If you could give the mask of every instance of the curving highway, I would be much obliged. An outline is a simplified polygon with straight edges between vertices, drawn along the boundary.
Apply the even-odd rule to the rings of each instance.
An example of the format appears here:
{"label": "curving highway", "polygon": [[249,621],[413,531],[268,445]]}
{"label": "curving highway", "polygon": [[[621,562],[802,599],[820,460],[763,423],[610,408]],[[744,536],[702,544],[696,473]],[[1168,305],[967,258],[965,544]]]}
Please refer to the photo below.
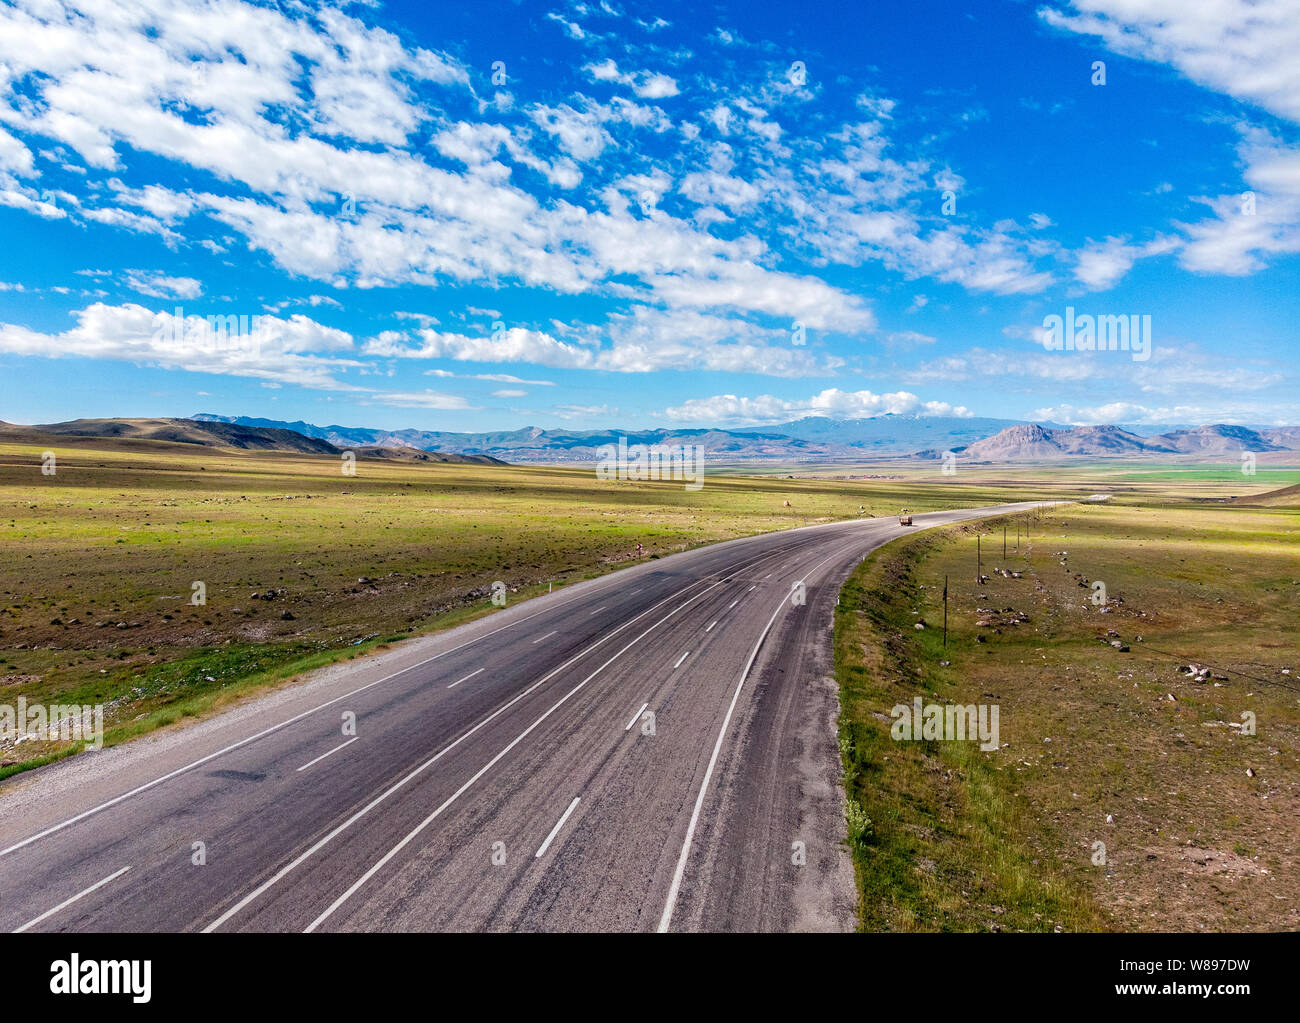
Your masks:
{"label": "curving highway", "polygon": [[918,515],[910,531],[890,518],[847,522],[745,538],[651,561],[505,609],[465,626],[334,668],[196,725],[68,760],[14,780],[0,799],[0,927],[13,931],[432,931],[436,930],[763,931],[852,929],[856,918],[852,865],[846,850],[830,643],[834,603],[844,579],[869,551],[917,528],[1036,507],[1030,503]]}

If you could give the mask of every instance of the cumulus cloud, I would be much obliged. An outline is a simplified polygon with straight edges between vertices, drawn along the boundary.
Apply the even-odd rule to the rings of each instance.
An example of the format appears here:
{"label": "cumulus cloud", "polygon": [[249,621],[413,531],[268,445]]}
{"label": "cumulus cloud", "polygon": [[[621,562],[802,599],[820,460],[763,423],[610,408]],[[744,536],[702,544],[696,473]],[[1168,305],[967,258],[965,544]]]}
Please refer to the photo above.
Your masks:
{"label": "cumulus cloud", "polygon": [[430,359],[437,358],[493,363],[528,363],[556,368],[593,368],[596,355],[590,349],[560,341],[548,333],[520,327],[514,327],[486,336],[477,336],[427,329],[418,332],[419,342],[413,345],[395,332],[377,337],[366,343],[364,349],[365,354],[389,357]]}
{"label": "cumulus cloud", "polygon": [[1182,404],[1169,406],[1149,406],[1128,402],[1115,402],[1096,406],[1078,406],[1067,404],[1037,409],[1030,416],[1036,420],[1047,420],[1073,425],[1102,425],[1115,424],[1159,426],[1180,425],[1198,426],[1223,423],[1241,425],[1294,425],[1294,406],[1285,404],[1234,403],[1207,405]]}
{"label": "cumulus cloud", "polygon": [[139,294],[162,299],[195,299],[202,293],[202,286],[198,280],[186,277],[170,276],[161,271],[126,270],[126,285]]}
{"label": "cumulus cloud", "polygon": [[214,308],[210,315],[221,318],[214,323],[205,315],[153,311],[137,304],[111,305],[96,303],[73,314],[76,326],[54,335],[17,325],[0,322],[0,353],[51,358],[87,357],[197,372],[254,378],[328,390],[363,390],[337,379],[336,372],[363,365],[355,360],[309,354],[330,351],[348,352],[353,348],[350,335],[297,314],[287,319],[243,313],[233,309]]}
{"label": "cumulus cloud", "polygon": [[1256,272],[1268,264],[1270,257],[1300,252],[1300,149],[1284,145],[1266,131],[1240,124],[1239,155],[1245,166],[1244,183],[1247,187],[1241,193],[1199,198],[1214,216],[1182,226],[1189,240],[1180,254],[1180,264],[1195,272],[1240,276]]}
{"label": "cumulus cloud", "polygon": [[690,310],[667,310],[638,305],[625,312],[611,314],[603,324],[564,328],[564,338],[547,331],[517,326],[477,335],[426,328],[416,331],[413,337],[401,331],[386,331],[364,343],[363,354],[390,358],[437,359],[490,363],[528,363],[552,368],[598,370],[622,373],[705,370],[787,377],[824,376],[843,365],[842,358],[815,355],[807,346],[793,346],[790,331],[756,325],[722,316]]}
{"label": "cumulus cloud", "polygon": [[658,99],[676,96],[680,91],[675,80],[668,75],[643,71],[624,72],[620,70],[614,59],[607,58],[601,62],[588,64],[583,70],[595,80],[629,86],[638,97],[646,99]]}
{"label": "cumulus cloud", "polygon": [[678,406],[667,408],[661,415],[679,422],[742,425],[769,424],[807,416],[824,416],[849,419],[870,417],[888,413],[933,416],[969,417],[973,415],[969,409],[944,402],[924,401],[914,394],[905,391],[877,394],[867,390],[850,392],[831,387],[805,400],[792,400],[769,395],[750,397],[728,394],[690,400]]}
{"label": "cumulus cloud", "polygon": [[427,390],[415,392],[377,392],[373,397],[365,399],[364,403],[379,404],[402,408],[414,408],[446,411],[469,410],[475,408],[462,396]]}
{"label": "cumulus cloud", "polygon": [[1169,64],[1200,85],[1258,105],[1281,117],[1300,122],[1300,64],[1294,56],[1300,51],[1300,26],[1292,0],[1199,0],[1193,4],[1175,0],[1074,0],[1067,9],[1048,7],[1039,10],[1040,17],[1056,28],[1100,38],[1110,49],[1132,57]]}
{"label": "cumulus cloud", "polygon": [[1074,272],[1075,279],[1091,291],[1108,290],[1127,274],[1137,260],[1170,252],[1178,247],[1177,239],[1161,237],[1141,245],[1129,244],[1126,239],[1119,237],[1110,237],[1099,243],[1090,243],[1076,253]]}

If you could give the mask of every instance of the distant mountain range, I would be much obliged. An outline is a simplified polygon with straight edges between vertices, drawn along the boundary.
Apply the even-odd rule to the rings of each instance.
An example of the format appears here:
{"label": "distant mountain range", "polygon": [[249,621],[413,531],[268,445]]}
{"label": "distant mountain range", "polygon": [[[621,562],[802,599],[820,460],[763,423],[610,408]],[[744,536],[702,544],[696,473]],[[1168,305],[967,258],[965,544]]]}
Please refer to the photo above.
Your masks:
{"label": "distant mountain range", "polygon": [[1092,457],[1201,456],[1234,458],[1243,450],[1259,452],[1300,449],[1300,427],[1258,429],[1227,425],[1204,426],[1145,436],[1117,426],[1069,427],[990,418],[925,417],[892,415],[850,420],[810,417],[787,423],[746,430],[684,429],[567,431],[532,427],[493,433],[468,433],[327,426],[253,418],[196,414],[197,422],[230,424],[248,428],[288,430],[338,447],[413,448],[470,456],[485,455],[515,463],[596,461],[601,447],[626,438],[628,444],[702,445],[714,461],[819,461],[876,458],[940,458],[945,450],[961,452],[965,461],[1032,461]]}
{"label": "distant mountain range", "polygon": [[597,462],[602,448],[625,439],[629,445],[701,445],[714,463],[755,461],[788,462],[941,459],[945,451],[957,451],[965,463],[1065,461],[1075,458],[1171,458],[1188,461],[1235,459],[1244,451],[1263,453],[1300,450],[1300,427],[1254,428],[1220,424],[1145,435],[1114,425],[1069,427],[993,419],[885,415],[868,419],[842,420],[812,417],[755,430],[685,429],[566,431],[532,427],[490,434],[329,426],[203,413],[188,419],[86,419],[35,426],[0,425],[0,438],[37,443],[53,437],[158,441],[237,449],[332,454],[351,449],[358,457],[486,464]]}
{"label": "distant mountain range", "polygon": [[549,430],[533,427],[494,433],[459,433],[408,429],[395,431],[280,421],[199,413],[193,419],[202,422],[219,422],[255,428],[287,429],[342,447],[362,445],[417,448],[464,454],[487,454],[512,462],[598,461],[600,448],[626,438],[629,444],[702,445],[713,459],[793,461],[830,460],[909,455],[923,448],[957,449],[1019,422],[1012,419],[929,417],[887,415],[868,419],[846,420],[810,417],[787,423],[745,430],[701,429],[608,430],[579,431]]}
{"label": "distant mountain range", "polygon": [[82,419],[62,423],[22,426],[0,422],[0,438],[16,442],[43,443],[57,437],[96,440],[160,441],[210,447],[338,455],[346,448],[361,458],[404,458],[423,461],[505,464],[490,456],[425,451],[409,447],[378,447],[362,445],[337,445],[285,425],[251,426],[210,417],[206,420],[170,418],[118,419]]}
{"label": "distant mountain range", "polygon": [[1245,451],[1260,453],[1300,449],[1300,430],[1291,427],[1259,430],[1225,424],[1211,425],[1143,437],[1115,426],[1084,426],[1069,428],[1050,428],[1035,424],[1020,424],[1003,429],[994,435],[969,445],[963,453],[964,460],[970,462],[997,462],[1054,460],[1076,456],[1099,457],[1128,457],[1180,455],[1234,457]]}

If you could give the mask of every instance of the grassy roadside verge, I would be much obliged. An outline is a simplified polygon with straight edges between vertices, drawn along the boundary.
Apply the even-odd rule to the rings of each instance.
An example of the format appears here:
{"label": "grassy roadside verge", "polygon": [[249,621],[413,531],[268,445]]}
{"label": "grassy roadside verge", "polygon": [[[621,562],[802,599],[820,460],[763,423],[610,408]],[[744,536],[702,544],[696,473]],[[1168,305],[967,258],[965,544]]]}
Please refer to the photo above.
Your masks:
{"label": "grassy roadside verge", "polygon": [[[1172,499],[1150,502],[1136,498],[1062,508],[1022,527],[1019,548],[1013,518],[1005,560],[999,520],[928,532],[880,549],[859,568],[843,590],[836,625],[836,664],[841,687],[841,743],[864,930],[1294,930],[1300,923],[1300,897],[1293,880],[1300,868],[1300,646],[1294,627],[1300,596],[1300,517],[1293,506],[1219,504]],[[972,741],[894,741],[890,709],[919,695],[926,702],[998,705],[1001,748],[985,753]],[[941,645],[944,577],[949,579],[949,643]],[[984,581],[975,581],[976,534],[982,535]],[[1093,601],[1099,581],[1107,587],[1104,605]]]}
{"label": "grassy roadside verge", "polygon": [[835,661],[841,688],[840,750],[844,761],[850,840],[860,892],[860,928],[867,931],[1106,930],[1106,917],[1085,893],[1047,862],[1035,845],[1034,825],[997,768],[1003,751],[983,752],[975,742],[895,741],[891,736],[890,708],[920,695],[928,702],[987,703],[979,692],[969,692],[942,645],[941,627],[915,631],[921,584],[918,569],[929,554],[981,527],[966,525],[926,533],[882,547],[863,563],[842,589],[835,625]]}

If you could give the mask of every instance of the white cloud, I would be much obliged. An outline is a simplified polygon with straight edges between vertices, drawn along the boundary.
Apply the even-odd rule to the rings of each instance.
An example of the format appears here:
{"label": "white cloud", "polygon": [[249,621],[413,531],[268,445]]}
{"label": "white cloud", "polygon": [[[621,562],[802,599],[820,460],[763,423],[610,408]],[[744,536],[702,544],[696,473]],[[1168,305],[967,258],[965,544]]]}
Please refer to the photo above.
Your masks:
{"label": "white cloud", "polygon": [[546,18],[561,25],[567,35],[572,39],[578,41],[582,41],[587,38],[587,34],[583,28],[575,22],[568,20],[558,13],[554,12],[550,12],[546,14]]}
{"label": "white cloud", "polygon": [[150,185],[137,189],[130,188],[114,177],[106,183],[114,192],[118,200],[127,205],[143,209],[154,218],[169,225],[186,218],[194,210],[194,200],[189,196],[158,185]]}
{"label": "white cloud", "polygon": [[49,358],[88,357],[197,372],[256,378],[328,390],[363,390],[336,379],[337,372],[362,365],[354,360],[321,357],[310,353],[351,350],[353,340],[346,333],[297,315],[285,320],[274,317],[242,314],[236,310],[213,308],[210,314],[222,316],[225,333],[211,329],[205,316],[155,312],[136,304],[114,306],[96,303],[73,314],[77,325],[58,334],[47,334],[18,325],[0,323],[0,353]]}
{"label": "white cloud", "polygon": [[126,285],[141,295],[165,299],[193,299],[202,294],[202,287],[199,281],[194,278],[170,276],[161,271],[125,270]]}
{"label": "white cloud", "polygon": [[802,401],[779,398],[771,395],[744,397],[729,394],[690,400],[678,406],[666,409],[662,414],[669,419],[682,422],[745,425],[782,422],[794,418],[817,416],[852,419],[881,415],[885,413],[967,417],[972,415],[969,409],[943,402],[923,401],[915,394],[903,391],[885,394],[877,394],[867,390],[847,392],[832,387]]}
{"label": "white cloud", "polygon": [[0,171],[10,171],[23,175],[32,175],[35,169],[33,155],[24,144],[12,135],[0,128]]}
{"label": "white cloud", "polygon": [[1242,138],[1237,151],[1245,167],[1244,177],[1247,188],[1240,193],[1200,199],[1216,216],[1191,224],[1181,225],[1189,240],[1180,254],[1180,264],[1195,272],[1240,276],[1255,272],[1268,265],[1268,257],[1300,252],[1300,148],[1286,146],[1267,133],[1243,124],[1239,126]]}
{"label": "white cloud", "polygon": [[579,111],[565,104],[554,107],[539,105],[531,109],[531,115],[539,126],[557,139],[560,145],[570,156],[581,162],[590,161],[598,157],[611,140],[602,127],[601,119],[592,111]]}
{"label": "white cloud", "polygon": [[1099,243],[1091,242],[1076,254],[1074,278],[1090,290],[1107,290],[1113,287],[1132,267],[1138,259],[1167,253],[1178,247],[1177,239],[1162,237],[1142,245],[1131,245],[1123,237],[1110,237]]}
{"label": "white cloud", "polygon": [[1116,372],[1131,372],[1132,362],[1125,353],[1106,353],[1117,355],[1112,359],[1092,357],[1097,353],[1049,353],[1027,354],[1020,350],[1004,351],[973,348],[961,354],[941,357],[901,371],[900,378],[910,384],[954,383],[1008,376],[1062,382],[1091,380]]}
{"label": "white cloud", "polygon": [[937,343],[937,338],[915,331],[899,331],[890,333],[885,339],[886,346],[892,348],[912,348],[922,345],[928,345]]}
{"label": "white cloud", "polygon": [[467,379],[500,383],[552,387],[557,385],[553,381],[534,379],[524,379],[511,374],[495,373],[458,374],[451,371],[439,369],[424,370],[424,375],[446,378]]}
{"label": "white cloud", "polygon": [[1101,38],[1111,50],[1131,57],[1170,64],[1200,85],[1258,105],[1281,117],[1300,122],[1300,27],[1293,0],[1077,0],[1073,0],[1070,13],[1051,7],[1039,10],[1039,16],[1054,27]]}
{"label": "white cloud", "polygon": [[629,86],[638,97],[646,99],[659,99],[679,95],[679,89],[675,80],[667,75],[645,71],[622,72],[614,60],[607,58],[601,62],[588,64],[583,70],[595,80]]}
{"label": "white cloud", "polygon": [[[636,304],[628,312],[612,314],[603,324],[564,328],[568,340],[547,332],[519,326],[477,336],[428,328],[417,331],[415,340],[398,331],[384,332],[364,343],[363,354],[388,358],[445,359],[489,363],[526,363],[554,368],[596,370],[623,373],[645,373],[666,370],[707,370],[789,377],[825,376],[843,365],[841,358],[816,356],[808,347],[793,346],[790,330],[765,328],[730,318],[689,310],[662,310]],[[499,374],[482,374],[479,378],[531,383]],[[431,375],[449,374],[443,370],[432,370]]]}
{"label": "white cloud", "polygon": [[844,294],[818,278],[767,271],[749,262],[729,262],[707,277],[693,274],[663,275],[654,280],[655,293],[674,306],[707,309],[731,308],[793,318],[811,329],[851,331],[870,331],[876,326],[875,316],[860,298]]}
{"label": "white cloud", "polygon": [[[1203,0],[1194,4],[1173,0],[1073,0],[1071,13],[1050,7],[1039,10],[1040,17],[1057,28],[1098,37],[1116,53],[1172,65],[1197,84],[1255,105],[1293,123],[1300,123],[1300,25],[1292,0]],[[1195,272],[1242,276],[1266,267],[1269,256],[1300,252],[1300,150],[1285,146],[1262,130],[1242,122],[1239,155],[1246,168],[1246,187],[1256,193],[1249,202],[1243,194],[1199,198],[1215,216],[1183,227],[1187,238],[1178,260],[1183,267]],[[1089,274],[1105,282],[1124,259],[1122,250],[1090,261],[1086,253],[1081,258],[1082,281]],[[1253,202],[1251,213],[1242,212]]]}
{"label": "white cloud", "polygon": [[611,408],[607,405],[560,404],[553,407],[551,411],[561,419],[588,419],[596,417],[608,417],[611,413]]}
{"label": "white cloud", "polygon": [[412,346],[399,337],[382,335],[366,343],[364,353],[370,355],[405,358],[448,358],[456,360],[495,363],[527,363],[555,368],[592,368],[595,364],[595,353],[590,349],[560,341],[547,333],[518,326],[495,334],[475,337],[464,334],[425,329],[419,331],[420,343]]}
{"label": "white cloud", "polygon": [[1129,402],[1113,402],[1098,406],[1077,406],[1066,404],[1034,410],[1030,418],[1037,420],[1049,420],[1070,425],[1098,425],[1121,424],[1166,426],[1171,424],[1206,425],[1222,423],[1244,425],[1272,423],[1289,426],[1295,422],[1293,405],[1271,405],[1228,403],[1216,403],[1212,405],[1182,405],[1150,407]]}
{"label": "white cloud", "polygon": [[369,404],[381,404],[404,408],[414,408],[453,411],[474,409],[466,399],[461,396],[428,390],[415,392],[377,392],[362,403]]}

